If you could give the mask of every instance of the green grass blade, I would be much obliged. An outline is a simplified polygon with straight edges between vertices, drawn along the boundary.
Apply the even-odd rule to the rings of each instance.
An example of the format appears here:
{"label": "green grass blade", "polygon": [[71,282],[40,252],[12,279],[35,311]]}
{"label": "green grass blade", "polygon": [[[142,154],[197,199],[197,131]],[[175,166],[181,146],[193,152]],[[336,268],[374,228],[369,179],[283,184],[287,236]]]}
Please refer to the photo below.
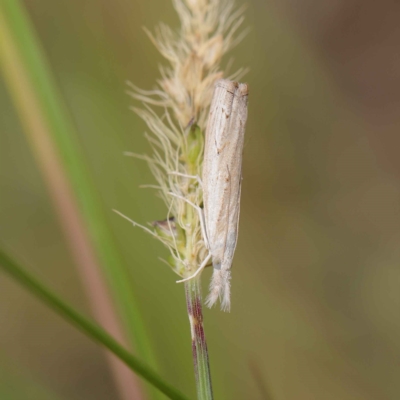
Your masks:
{"label": "green grass blade", "polygon": [[[32,95],[30,101],[39,111],[39,115],[33,116],[44,123],[49,134],[46,140],[51,142],[57,151],[57,155],[79,205],[80,211],[89,234],[98,259],[128,336],[140,356],[151,365],[155,365],[155,359],[151,350],[131,287],[129,275],[116,247],[112,235],[109,230],[100,199],[89,175],[76,138],[76,132],[56,86],[29,18],[24,8],[19,0],[1,0],[0,5],[0,58],[8,87],[17,109],[23,120],[24,114],[20,109],[24,105],[18,104],[18,100],[28,95]],[[11,48],[17,56],[17,63],[18,75],[15,71],[16,63],[8,63],[6,48]],[[29,84],[29,93],[14,93],[23,90],[18,84],[20,78]],[[43,130],[38,130],[43,134]]]}
{"label": "green grass blade", "polygon": [[58,296],[29,274],[0,249],[0,267],[19,283],[50,307],[63,318],[74,325],[89,337],[104,346],[114,354],[139,375],[171,399],[178,400],[187,400],[187,398],[176,389],[159,377],[157,373],[143,363],[123,347],[101,328],[86,318],[60,299]]}

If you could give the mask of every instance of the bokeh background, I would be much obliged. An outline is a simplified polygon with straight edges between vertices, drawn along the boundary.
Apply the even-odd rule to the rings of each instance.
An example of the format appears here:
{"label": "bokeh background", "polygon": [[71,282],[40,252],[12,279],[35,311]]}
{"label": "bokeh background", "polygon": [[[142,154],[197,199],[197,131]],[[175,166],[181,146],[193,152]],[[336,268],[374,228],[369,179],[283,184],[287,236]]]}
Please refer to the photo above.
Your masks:
{"label": "bokeh background", "polygon": [[[247,0],[246,25],[251,31],[231,53],[236,67],[251,67],[245,79],[250,84],[250,109],[243,169],[244,177],[239,241],[234,263],[232,312],[226,315],[217,309],[205,310],[205,323],[216,399],[319,400],[392,400],[400,398],[400,269],[400,161],[399,154],[400,102],[400,44],[399,3],[389,0],[324,0]],[[166,250],[150,237],[110,212],[115,207],[141,223],[165,218],[166,209],[151,189],[139,189],[140,185],[154,182],[144,162],[122,156],[123,151],[150,152],[143,135],[145,124],[127,108],[135,102],[125,94],[127,79],[144,88],[152,88],[159,75],[158,64],[163,62],[141,27],[152,28],[161,21],[179,27],[171,2],[164,0],[28,0],[24,1],[79,134],[80,143],[123,258],[129,266],[131,280],[162,375],[195,399],[189,328],[182,286],[175,285],[175,276],[157,257],[166,255]],[[99,400],[117,399],[117,393],[102,350],[59,318],[4,275],[0,273],[0,399]],[[87,298],[53,211],[47,192],[5,87],[0,78],[0,242],[62,296],[85,313],[90,314]],[[204,272],[204,291],[211,272]]]}

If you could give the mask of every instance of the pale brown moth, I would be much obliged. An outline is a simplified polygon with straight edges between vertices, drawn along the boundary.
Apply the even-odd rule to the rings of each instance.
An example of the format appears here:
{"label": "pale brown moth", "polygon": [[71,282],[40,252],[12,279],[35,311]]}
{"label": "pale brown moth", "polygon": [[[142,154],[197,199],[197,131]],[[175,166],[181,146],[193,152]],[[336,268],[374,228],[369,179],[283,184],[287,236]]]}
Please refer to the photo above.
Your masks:
{"label": "pale brown moth", "polygon": [[210,292],[206,302],[210,308],[220,297],[221,303],[221,308],[228,312],[230,308],[230,284],[231,268],[237,241],[239,220],[242,173],[242,158],[246,120],[247,120],[248,85],[226,80],[220,80],[216,82],[206,130],[205,150],[202,176],[203,188],[204,219],[206,243],[212,258],[213,268],[213,274],[210,286]]}
{"label": "pale brown moth", "polygon": [[[225,311],[230,311],[230,271],[237,242],[240,207],[242,156],[243,151],[245,127],[247,119],[248,85],[222,79],[216,82],[206,130],[206,134],[202,181],[203,193],[203,210],[186,199],[184,199],[199,211],[205,245],[210,252],[196,272],[191,276],[176,282],[183,282],[191,279],[200,273],[212,258],[213,274],[210,286],[210,292],[206,302],[209,307],[213,306],[219,297],[221,301],[221,308]],[[188,175],[172,172],[177,175],[194,178]],[[177,197],[174,193],[169,193]]]}

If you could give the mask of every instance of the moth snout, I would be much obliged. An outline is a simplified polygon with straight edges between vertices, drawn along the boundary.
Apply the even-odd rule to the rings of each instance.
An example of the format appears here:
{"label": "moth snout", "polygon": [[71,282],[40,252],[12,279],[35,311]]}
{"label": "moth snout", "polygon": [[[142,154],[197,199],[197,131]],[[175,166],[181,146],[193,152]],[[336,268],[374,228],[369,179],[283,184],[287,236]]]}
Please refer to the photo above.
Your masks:
{"label": "moth snout", "polygon": [[248,96],[249,92],[249,87],[247,83],[240,83],[237,89],[236,90],[236,94],[239,96]]}

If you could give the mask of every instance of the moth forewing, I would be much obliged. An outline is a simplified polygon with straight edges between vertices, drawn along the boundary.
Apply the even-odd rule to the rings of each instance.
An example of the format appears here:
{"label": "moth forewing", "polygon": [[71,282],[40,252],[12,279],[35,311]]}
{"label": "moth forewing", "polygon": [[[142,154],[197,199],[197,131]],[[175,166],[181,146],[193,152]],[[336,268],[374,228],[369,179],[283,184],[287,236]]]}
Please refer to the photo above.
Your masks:
{"label": "moth forewing", "polygon": [[216,84],[211,106],[206,132],[205,150],[203,168],[203,192],[204,214],[207,238],[214,269],[210,287],[210,293],[207,299],[207,305],[212,306],[220,297],[222,310],[230,310],[230,271],[237,241],[240,204],[242,157],[247,110],[248,86],[227,80],[219,80]]}

